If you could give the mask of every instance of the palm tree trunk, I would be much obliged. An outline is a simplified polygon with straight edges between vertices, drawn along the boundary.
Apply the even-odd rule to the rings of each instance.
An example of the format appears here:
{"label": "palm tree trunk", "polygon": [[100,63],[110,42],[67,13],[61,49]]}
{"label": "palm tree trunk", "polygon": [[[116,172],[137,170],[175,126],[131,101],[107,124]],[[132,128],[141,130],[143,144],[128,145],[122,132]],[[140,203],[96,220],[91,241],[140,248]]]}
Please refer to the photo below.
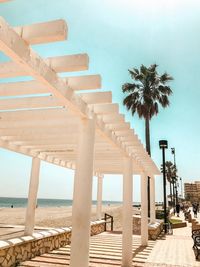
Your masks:
{"label": "palm tree trunk", "polygon": [[172,193],[172,184],[170,180],[170,196],[171,202],[171,206],[173,206]]}
{"label": "palm tree trunk", "polygon": [[150,141],[150,122],[149,118],[146,118],[145,121],[145,134],[146,146],[146,150],[149,155],[150,156],[151,156]]}
{"label": "palm tree trunk", "polygon": [[[149,118],[148,116],[145,120],[145,134],[146,146],[146,150],[149,155],[150,156],[151,156],[150,143],[150,129]],[[147,191],[148,197],[147,195],[148,203],[148,217],[150,217],[150,177],[148,177],[147,187]]]}
{"label": "palm tree trunk", "polygon": [[173,207],[175,207],[175,192],[174,179],[173,182]]}

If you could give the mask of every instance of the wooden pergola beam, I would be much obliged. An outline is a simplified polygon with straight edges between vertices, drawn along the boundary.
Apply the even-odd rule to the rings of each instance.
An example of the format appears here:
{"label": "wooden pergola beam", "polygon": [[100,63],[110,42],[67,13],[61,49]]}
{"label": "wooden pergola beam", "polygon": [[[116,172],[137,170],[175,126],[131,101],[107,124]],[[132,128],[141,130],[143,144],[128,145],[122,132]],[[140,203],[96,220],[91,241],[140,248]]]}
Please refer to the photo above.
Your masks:
{"label": "wooden pergola beam", "polygon": [[[44,62],[56,72],[58,73],[65,72],[81,71],[88,70],[89,66],[89,58],[87,54],[78,54],[74,55],[70,55],[54,57],[51,57],[44,59]],[[23,66],[19,66],[16,62],[3,62],[5,63],[0,63],[0,78],[6,78],[22,76],[27,76],[30,74],[29,73]],[[64,83],[72,83],[72,88],[73,86],[77,88],[76,83],[77,81],[79,86],[83,81],[85,81],[85,86],[90,86],[91,82],[94,84],[96,76],[89,77],[91,76],[89,74],[84,80],[84,76],[76,79],[76,77],[68,78],[63,78]],[[92,82],[88,81],[89,78]],[[78,80],[81,79],[81,81]]]}
{"label": "wooden pergola beam", "polygon": [[46,96],[44,97],[35,97],[21,98],[5,99],[1,99],[0,102],[0,110],[9,110],[22,109],[41,108],[57,107],[62,106],[62,105],[59,100],[51,96]]}
{"label": "wooden pergola beam", "polygon": [[28,43],[32,45],[35,44],[39,44],[53,42],[62,41],[66,39],[67,37],[67,31],[68,31],[66,22],[64,20],[60,19],[58,20],[52,21],[39,23],[28,25],[19,26],[17,27],[13,27],[17,34],[18,34]]}
{"label": "wooden pergola beam", "polygon": [[[26,40],[25,40],[19,35],[0,17],[0,49],[15,62],[27,73],[40,83],[47,87],[48,92],[56,99],[61,107],[65,107],[72,113],[81,118],[93,118],[96,123],[96,132],[104,141],[108,143],[108,146],[114,149],[119,149],[121,156],[131,156],[129,149],[128,150],[130,144],[121,141],[115,134],[116,131],[120,129],[129,129],[130,125],[124,123],[115,125],[110,122],[110,124],[115,126],[109,129],[108,125],[101,118],[99,119],[98,115],[109,114],[115,114],[119,112],[118,104],[88,104],[79,96],[74,93],[72,88],[70,88],[70,79],[65,80],[57,76],[56,72],[47,63],[30,48]],[[15,129],[14,128],[8,129],[0,129],[1,136],[5,136],[10,134],[18,134],[23,135],[30,134],[34,135],[35,133],[40,134],[45,134],[49,135],[58,134],[57,129],[53,129],[49,127],[40,128],[38,125],[34,128],[28,129],[23,128]],[[37,152],[41,154],[43,147],[39,147],[35,150],[36,146],[31,146],[29,147],[23,147],[23,149]],[[60,162],[58,158],[51,158],[51,160],[56,160],[56,162]],[[64,127],[58,130],[68,129]],[[150,158],[146,156],[149,161],[150,163]],[[59,148],[55,145],[55,149]],[[52,150],[54,147],[50,146]],[[140,164],[139,160],[137,164]]]}
{"label": "wooden pergola beam", "polygon": [[[20,96],[27,95],[42,94],[49,93],[48,88],[48,87],[38,81],[32,80],[31,81],[15,82],[0,83],[0,96]],[[63,79],[64,82],[67,82],[66,87],[66,91],[68,87],[69,88],[73,90],[87,90],[100,89],[101,87],[101,77],[98,75],[89,75],[85,76],[78,76],[70,77],[68,83],[66,78]],[[12,75],[12,69],[8,69],[5,71],[9,74],[7,75]],[[3,72],[3,70],[1,67],[1,63],[0,65],[0,77]],[[105,94],[106,96],[106,92],[104,92]]]}
{"label": "wooden pergola beam", "polygon": [[[11,58],[21,66],[32,76],[37,80],[41,82],[47,86],[49,91],[65,106],[66,106],[81,117],[87,117],[88,108],[87,104],[81,101],[80,97],[74,95],[71,90],[66,90],[66,85],[48,65],[35,53],[31,50],[26,42],[17,34],[14,31],[5,21],[3,18],[0,18],[0,48],[5,54]],[[107,134],[109,134],[110,138],[108,138],[108,141],[113,143],[113,145],[118,146],[125,154],[127,153],[119,142],[115,143],[115,139],[112,136],[111,131],[106,130]],[[101,122],[101,126],[98,130],[98,123],[97,126],[97,131],[103,132],[105,128]],[[104,132],[102,136],[107,136]],[[117,109],[118,112],[118,106]]]}
{"label": "wooden pergola beam", "polygon": [[112,101],[112,93],[110,92],[96,92],[92,93],[83,93],[78,95],[82,98],[82,100],[88,104],[98,104],[103,103],[103,104],[107,103],[111,103]]}
{"label": "wooden pergola beam", "polygon": [[82,76],[77,76],[64,78],[64,80],[67,84],[69,88],[79,91],[80,90],[100,89],[101,87],[101,76],[99,75],[86,75]]}

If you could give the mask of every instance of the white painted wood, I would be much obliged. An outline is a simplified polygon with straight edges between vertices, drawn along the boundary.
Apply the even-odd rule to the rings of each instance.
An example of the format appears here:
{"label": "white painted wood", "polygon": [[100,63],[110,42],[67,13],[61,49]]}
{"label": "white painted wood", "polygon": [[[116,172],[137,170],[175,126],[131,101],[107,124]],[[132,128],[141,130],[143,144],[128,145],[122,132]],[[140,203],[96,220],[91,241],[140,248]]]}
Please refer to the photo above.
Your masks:
{"label": "white painted wood", "polygon": [[56,150],[66,150],[70,147],[69,146],[68,144],[45,144],[39,145],[33,144],[35,145],[23,145],[22,147],[33,150],[34,151],[42,151],[49,150],[47,151]]}
{"label": "white painted wood", "polygon": [[111,129],[115,131],[125,129],[127,130],[130,129],[130,123],[125,122],[123,123],[116,123],[108,124],[107,126]]}
{"label": "white painted wood", "polygon": [[[27,95],[42,94],[49,93],[48,88],[48,87],[41,83],[36,81],[26,81],[24,82],[16,82],[4,83],[0,83],[0,96],[18,96]],[[0,77],[3,78],[19,76],[27,75],[27,73],[24,73],[22,69],[18,68],[16,63],[10,62],[12,63],[0,63]],[[81,83],[81,79],[78,78],[80,77],[73,77],[74,82],[70,86],[71,89],[76,90],[89,90],[96,89],[96,86],[100,88],[98,84],[93,82],[93,76],[90,80],[90,75],[85,76],[85,83],[83,84]],[[16,68],[17,69],[12,69],[14,63]],[[67,90],[68,86],[66,83],[66,88]],[[107,91],[103,93],[106,95]],[[65,77],[63,80],[66,81]]]}
{"label": "white painted wood", "polygon": [[94,111],[95,113],[100,114],[116,113],[118,113],[119,109],[119,108],[118,104],[98,104],[96,105],[91,105],[91,107]]}
{"label": "white painted wood", "polygon": [[60,108],[58,109],[54,109],[36,110],[38,109],[32,110],[23,111],[7,112],[1,112],[0,114],[0,118],[1,122],[5,121],[9,122],[8,121],[14,122],[15,121],[25,121],[25,122],[30,120],[34,121],[47,120],[51,121],[52,120],[64,120],[73,122],[78,120],[80,118],[76,116],[75,116],[68,111],[68,110],[64,108]]}
{"label": "white painted wood", "polygon": [[97,220],[101,220],[102,216],[101,217],[102,209],[102,199],[103,183],[103,178],[104,178],[102,174],[99,174],[97,177],[98,181],[97,182]]}
{"label": "white painted wood", "polygon": [[133,187],[132,166],[132,162],[131,158],[124,157],[123,162],[123,170],[124,168],[123,177],[123,209],[122,230],[122,267],[132,267],[132,216],[132,201],[133,197],[132,192],[133,192],[132,187]]}
{"label": "white painted wood", "polygon": [[4,63],[0,63],[0,78],[5,78],[21,76],[28,76],[28,72],[22,67],[19,67],[15,62],[8,62]]}
{"label": "white painted wood", "polygon": [[[72,102],[71,98],[73,94],[71,90],[66,91],[66,83],[62,79],[58,78],[57,74],[34,52],[30,48],[26,42],[8,25],[2,17],[0,19],[0,48],[7,56],[11,57],[11,59],[19,64],[19,68],[21,66],[33,77],[40,82],[48,86],[49,93],[50,92],[61,101],[64,106],[66,105],[70,106],[73,110],[82,116],[85,115],[86,110],[87,106],[80,102],[80,97],[78,100],[75,96],[73,100],[74,104],[70,103]],[[77,103],[79,103],[79,108],[77,107]]]}
{"label": "white painted wood", "polygon": [[[75,55],[70,55],[54,57],[51,57],[44,59],[44,62],[56,72],[60,72],[58,73],[65,72],[81,71],[89,69],[88,68],[89,60],[87,54],[79,54]],[[73,86],[76,90],[78,87],[86,89],[89,87],[89,89],[96,89],[100,88],[101,85],[99,81],[100,77],[99,75],[88,75],[86,76],[82,76],[67,78],[62,78],[65,83],[71,84],[71,87],[73,90]],[[5,63],[0,63],[0,76],[1,78],[5,78],[21,76],[27,76],[30,74],[29,73],[23,66],[19,66],[16,62],[3,62]],[[33,87],[32,86],[31,82],[26,82],[27,86]],[[40,85],[39,82],[38,85]]]}
{"label": "white painted wood", "polygon": [[[29,81],[27,82],[14,82],[4,83],[0,83],[0,96],[20,96],[25,95],[42,94],[49,93],[47,87],[42,84],[37,82],[38,81]],[[19,75],[13,75],[12,74],[12,67],[11,69],[9,68],[6,70],[2,68],[1,68],[3,64],[1,62],[0,67],[0,77],[6,77],[21,76],[20,70],[18,67],[19,71]],[[4,70],[6,72],[3,74]],[[16,74],[16,70],[15,69],[15,74]]]}
{"label": "white painted wood", "polygon": [[[50,66],[28,46],[27,41],[24,41],[1,17],[0,22],[0,49],[17,64],[19,68],[23,68],[26,73],[31,76],[44,86],[53,96],[60,105],[70,111],[70,117],[72,113],[81,118],[97,118],[96,123],[98,137],[104,140],[106,144],[115,151],[113,152],[120,151],[121,155],[127,155],[131,154],[137,165],[143,168],[146,173],[156,173],[158,170],[153,162],[145,152],[144,148],[141,147],[141,151],[136,155],[138,150],[134,150],[132,154],[129,146],[131,146],[131,141],[130,144],[123,142],[116,136],[116,132],[123,132],[114,128],[109,129],[103,119],[98,117],[98,115],[105,115],[118,114],[118,105],[114,104],[86,104],[81,98],[81,97],[74,93],[74,89],[70,88],[69,89],[70,81],[68,77],[68,85],[65,80],[57,76],[56,72],[52,68],[53,60],[51,60]],[[49,136],[57,134],[59,139],[59,132],[65,129],[68,131],[67,127],[62,127],[58,129],[47,127],[46,126],[41,129],[39,124],[29,129],[22,125],[15,129],[14,128],[8,129],[0,129],[1,137],[18,135],[23,136],[39,134]],[[3,144],[4,147],[10,147],[12,150],[21,151],[30,155],[40,152],[41,147],[38,147],[34,152],[35,147],[27,148],[4,141]],[[59,158],[47,157],[47,160],[56,164],[60,164]],[[6,100],[8,105],[13,104],[16,108],[16,104]],[[67,162],[68,166],[74,167],[73,163]],[[74,88],[81,89],[75,83]],[[136,136],[139,145],[141,142]],[[104,145],[100,150],[107,148]],[[109,165],[112,166],[112,160]],[[24,101],[21,106],[25,105]],[[113,125],[111,121],[109,125]],[[125,124],[121,124],[126,128]]]}
{"label": "white painted wood", "polygon": [[83,100],[85,102],[88,104],[92,104],[107,103],[111,103],[112,101],[112,93],[110,92],[95,92],[93,93],[87,93],[79,94],[79,95]]}
{"label": "white painted wood", "polygon": [[44,137],[45,136],[52,136],[57,135],[59,138],[59,133],[62,131],[64,131],[72,134],[72,130],[69,126],[65,127],[56,128],[52,128],[52,126],[47,126],[49,127],[24,127],[13,129],[15,128],[6,128],[4,129],[0,128],[0,135],[3,136],[32,136],[39,135]]}
{"label": "white painted wood", "polygon": [[155,223],[156,219],[156,215],[155,210],[156,206],[155,205],[155,179],[154,175],[151,175],[150,180],[150,221],[151,223]]}
{"label": "white painted wood", "polygon": [[125,119],[124,121],[125,116],[121,114],[104,114],[102,115],[101,115],[104,122],[105,123],[107,124],[115,122],[121,122],[121,123],[125,121]]}
{"label": "white painted wood", "polygon": [[74,131],[76,134],[76,129],[70,127],[76,127],[77,125],[76,121],[72,122],[73,121],[69,120],[66,118],[67,119],[49,120],[42,120],[24,121],[3,121],[1,125],[1,129],[8,128],[6,129],[12,128],[16,129],[21,128],[25,128],[27,127],[35,129],[36,128],[40,128],[40,127],[44,129],[46,126],[47,128],[50,127],[51,129],[53,124],[55,128],[56,127],[64,128],[68,127],[71,128],[71,133],[72,135]]}
{"label": "white painted wood", "polygon": [[115,135],[120,137],[122,136],[126,137],[124,136],[133,136],[134,131],[132,130],[134,129],[127,129],[129,130],[125,129],[121,129],[123,130],[119,130],[115,131]]}
{"label": "white painted wood", "polygon": [[62,106],[62,102],[61,104],[60,101],[55,98],[51,96],[43,97],[35,97],[21,98],[3,99],[0,100],[0,110],[5,110],[24,109],[39,108],[56,107],[60,107]]}
{"label": "white painted wood", "polygon": [[82,76],[70,77],[64,78],[65,82],[67,83],[68,87],[74,90],[78,90],[76,91],[82,90],[99,89],[101,88],[101,76],[99,75],[84,75],[86,76]]}
{"label": "white painted wood", "polygon": [[[37,152],[34,152],[28,149],[18,146],[14,144],[11,144],[7,141],[1,140],[0,138],[0,147],[16,152],[26,155],[27,155],[31,157],[36,157],[40,159],[60,166],[60,164],[57,164],[54,160],[53,158],[44,157],[42,154],[38,154]],[[66,160],[65,162],[65,167],[68,168],[74,169],[76,167],[72,164],[69,164]],[[63,164],[62,165],[63,167]]]}
{"label": "white painted wood", "polygon": [[[76,172],[75,170],[74,187],[73,201],[72,212],[72,229],[73,227],[71,242],[71,248],[70,267],[75,267],[79,266],[84,267],[88,267],[89,263],[89,250],[90,228],[90,219],[91,213],[92,193],[93,160],[94,150],[95,126],[94,120],[83,120],[81,123],[81,128],[79,144],[79,151],[77,155]],[[77,255],[77,250],[78,252],[78,258]]]}
{"label": "white painted wood", "polygon": [[38,23],[30,25],[25,25],[23,26],[13,27],[17,34],[19,34],[27,43],[32,44],[38,44],[52,42],[62,41],[66,39],[67,37],[67,25],[65,21],[61,19],[60,20]]}
{"label": "white painted wood", "polygon": [[73,141],[76,145],[77,137],[76,135],[72,137],[71,136],[68,138],[73,138],[72,142],[67,141],[66,138],[68,137],[57,139],[59,138],[53,139],[42,139],[27,141],[19,141],[13,140],[15,141],[10,141],[10,143],[12,143],[23,146],[32,146],[53,145],[51,146],[58,145],[68,145],[72,143]]}
{"label": "white painted wood", "polygon": [[[89,58],[87,54],[84,53],[82,54],[66,55],[64,56],[50,57],[46,59],[45,60],[48,65],[57,72],[68,72],[81,71],[88,70],[89,66]],[[97,75],[88,75],[88,80],[92,76],[90,82],[88,83],[92,82],[92,79],[93,78],[95,82],[96,77],[93,77],[93,76],[97,76]],[[70,81],[66,78],[63,79],[67,82],[69,82]]]}
{"label": "white painted wood", "polygon": [[147,194],[147,175],[144,173],[142,173],[140,177],[141,179],[141,245],[143,246],[147,246],[148,244],[148,211]]}
{"label": "white painted wood", "polygon": [[40,162],[40,159],[36,158],[33,158],[32,161],[32,165],[30,181],[29,187],[28,200],[28,204],[26,212],[25,225],[25,235],[32,235],[34,230],[35,222],[35,211],[37,203],[37,195],[39,183]]}
{"label": "white painted wood", "polygon": [[138,144],[137,140],[134,135],[130,135],[128,136],[119,136],[119,137],[122,142],[131,141],[136,144]]}

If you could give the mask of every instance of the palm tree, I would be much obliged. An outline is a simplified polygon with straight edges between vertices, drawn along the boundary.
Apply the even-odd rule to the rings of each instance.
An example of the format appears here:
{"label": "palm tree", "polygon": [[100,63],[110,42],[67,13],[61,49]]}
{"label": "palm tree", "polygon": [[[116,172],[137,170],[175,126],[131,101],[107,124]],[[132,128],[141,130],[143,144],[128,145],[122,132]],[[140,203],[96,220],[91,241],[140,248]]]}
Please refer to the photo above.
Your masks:
{"label": "palm tree", "polygon": [[157,69],[158,65],[154,64],[148,67],[141,65],[140,69],[133,68],[132,70],[129,70],[131,77],[134,81],[133,83],[125,83],[122,87],[123,93],[127,94],[124,99],[123,103],[127,108],[127,109],[131,111],[133,116],[136,112],[140,118],[145,118],[145,129],[146,145],[146,149],[149,155],[151,155],[150,142],[150,121],[153,116],[158,114],[159,110],[159,106],[166,108],[169,104],[168,96],[172,94],[171,88],[166,84],[170,81],[174,79],[165,72],[161,75],[158,74]]}
{"label": "palm tree", "polygon": [[[176,168],[174,164],[170,161],[166,161],[165,163],[166,171],[166,176],[168,183],[169,181],[170,187],[170,191],[171,203],[173,206],[174,202],[174,177],[176,177],[175,172],[176,174]],[[173,186],[173,198],[172,195],[172,184]]]}
{"label": "palm tree", "polygon": [[[150,121],[153,116],[158,114],[159,110],[159,106],[164,108],[169,106],[169,101],[168,96],[172,95],[172,89],[166,84],[170,81],[174,79],[168,74],[166,72],[161,75],[158,74],[157,70],[158,64],[153,64],[148,67],[142,65],[139,69],[135,68],[128,70],[131,77],[134,80],[133,83],[126,83],[122,85],[122,90],[126,95],[123,102],[127,109],[131,111],[133,116],[136,112],[140,118],[144,118],[145,122],[145,128],[146,150],[151,157],[150,140]],[[148,214],[150,214],[150,184],[148,178]]]}
{"label": "palm tree", "polygon": [[[176,196],[175,188],[177,180],[177,177],[179,176],[176,175],[177,171],[176,167],[171,161],[167,161],[165,162],[166,176],[167,180],[170,184],[170,190],[171,202],[173,206],[175,206],[175,202]],[[163,172],[163,165],[161,165],[161,172]],[[173,187],[173,194],[172,191],[172,185]]]}

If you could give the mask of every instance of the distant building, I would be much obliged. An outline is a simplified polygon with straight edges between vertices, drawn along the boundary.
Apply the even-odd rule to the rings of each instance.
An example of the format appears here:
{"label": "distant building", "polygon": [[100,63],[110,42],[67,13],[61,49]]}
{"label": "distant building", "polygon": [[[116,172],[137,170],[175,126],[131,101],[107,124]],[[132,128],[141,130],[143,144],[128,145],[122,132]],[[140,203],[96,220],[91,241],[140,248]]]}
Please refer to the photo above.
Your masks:
{"label": "distant building", "polygon": [[193,183],[184,183],[184,189],[185,195],[185,199],[190,201],[193,202],[197,201],[200,202],[200,181],[196,181]]}

